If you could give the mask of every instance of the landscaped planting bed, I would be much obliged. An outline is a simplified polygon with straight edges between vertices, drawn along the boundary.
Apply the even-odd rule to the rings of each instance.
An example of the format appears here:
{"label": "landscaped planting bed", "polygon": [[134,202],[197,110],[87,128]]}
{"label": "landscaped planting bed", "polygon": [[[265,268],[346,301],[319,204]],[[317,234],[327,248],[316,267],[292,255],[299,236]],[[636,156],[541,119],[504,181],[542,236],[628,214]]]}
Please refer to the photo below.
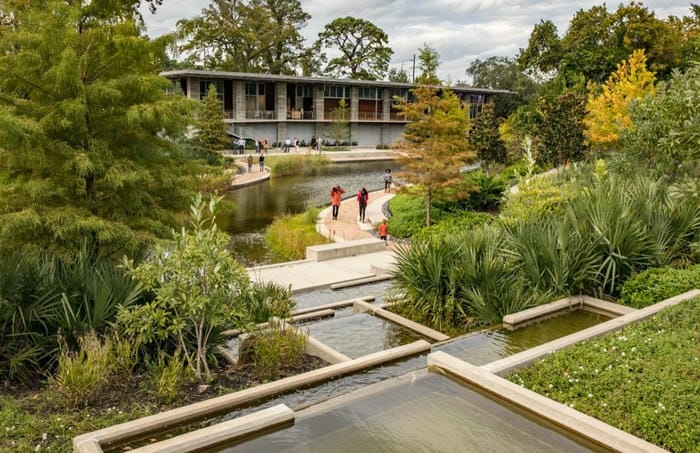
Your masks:
{"label": "landscaped planting bed", "polygon": [[509,374],[506,378],[525,387],[569,406],[671,451],[680,452],[698,451],[700,442],[700,380],[700,343],[698,328],[700,324],[700,297],[665,310],[651,318],[606,336],[589,340],[553,354],[525,369]]}

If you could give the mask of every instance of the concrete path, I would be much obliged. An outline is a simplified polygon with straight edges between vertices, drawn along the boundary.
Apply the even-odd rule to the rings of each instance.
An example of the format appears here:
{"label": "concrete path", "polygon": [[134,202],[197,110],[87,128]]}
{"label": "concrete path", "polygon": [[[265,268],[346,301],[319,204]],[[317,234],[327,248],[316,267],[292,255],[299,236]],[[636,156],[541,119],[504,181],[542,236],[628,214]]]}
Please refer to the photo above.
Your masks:
{"label": "concrete path", "polygon": [[[248,268],[249,275],[253,281],[270,281],[291,287],[293,292],[300,292],[323,288],[327,288],[331,285],[371,277],[381,273],[389,272],[394,262],[393,243],[389,242],[386,251],[369,253],[323,261],[305,260]],[[369,200],[364,223],[359,222],[359,205],[354,194],[343,200],[339,212],[338,220],[332,220],[330,205],[320,213],[317,229],[320,233],[336,242],[344,242],[376,238],[376,225],[385,218],[381,208],[394,194],[377,191],[369,193]],[[243,172],[234,179],[234,186],[247,185],[269,178],[269,171],[259,172],[255,163],[251,173],[247,173],[247,166],[243,159],[236,163],[243,166]],[[370,154],[374,156],[362,156],[356,152],[333,152],[324,154],[339,160],[364,160],[368,157],[387,159],[386,151]],[[365,150],[359,153],[369,152]]]}

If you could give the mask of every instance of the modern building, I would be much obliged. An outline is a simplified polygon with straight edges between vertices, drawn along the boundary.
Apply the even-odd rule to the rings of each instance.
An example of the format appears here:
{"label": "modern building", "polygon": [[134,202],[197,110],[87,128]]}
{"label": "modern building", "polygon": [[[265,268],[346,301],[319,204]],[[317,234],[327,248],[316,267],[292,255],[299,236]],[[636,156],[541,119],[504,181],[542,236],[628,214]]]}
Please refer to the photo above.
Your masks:
{"label": "modern building", "polygon": [[[338,107],[344,100],[347,110],[351,144],[365,146],[390,145],[400,139],[407,121],[405,115],[396,108],[397,99],[411,100],[412,95],[410,91],[416,85],[408,83],[278,75],[194,70],[178,70],[160,73],[165,77],[173,81],[173,90],[180,90],[191,99],[204,99],[209,87],[213,83],[223,106],[225,120],[230,126],[229,131],[232,136],[260,139],[267,138],[272,143],[295,137],[307,143],[314,137],[328,139],[330,128],[339,112]],[[507,94],[509,91],[466,87],[451,87],[452,91],[464,102],[470,105],[470,115],[475,117],[483,104],[491,102],[495,94]]]}

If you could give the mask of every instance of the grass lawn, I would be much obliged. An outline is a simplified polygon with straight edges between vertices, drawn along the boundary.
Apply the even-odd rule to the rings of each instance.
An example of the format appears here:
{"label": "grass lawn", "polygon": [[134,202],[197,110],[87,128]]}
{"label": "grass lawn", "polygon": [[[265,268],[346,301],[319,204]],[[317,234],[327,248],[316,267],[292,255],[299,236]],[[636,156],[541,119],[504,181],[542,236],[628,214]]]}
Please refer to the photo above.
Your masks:
{"label": "grass lawn", "polygon": [[510,374],[505,378],[666,449],[676,452],[700,452],[700,336],[698,330],[700,323],[700,297],[665,310],[649,319],[603,337],[592,339],[557,352],[526,368]]}

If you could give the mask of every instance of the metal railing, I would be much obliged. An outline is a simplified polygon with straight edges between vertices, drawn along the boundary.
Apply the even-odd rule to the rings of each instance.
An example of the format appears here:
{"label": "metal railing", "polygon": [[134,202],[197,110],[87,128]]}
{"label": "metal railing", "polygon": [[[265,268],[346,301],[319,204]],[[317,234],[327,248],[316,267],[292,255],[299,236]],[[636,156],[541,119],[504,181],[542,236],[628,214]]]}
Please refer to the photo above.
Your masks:
{"label": "metal railing", "polygon": [[267,110],[263,111],[260,110],[256,111],[245,111],[245,119],[273,120],[277,119],[275,111],[269,111]]}

